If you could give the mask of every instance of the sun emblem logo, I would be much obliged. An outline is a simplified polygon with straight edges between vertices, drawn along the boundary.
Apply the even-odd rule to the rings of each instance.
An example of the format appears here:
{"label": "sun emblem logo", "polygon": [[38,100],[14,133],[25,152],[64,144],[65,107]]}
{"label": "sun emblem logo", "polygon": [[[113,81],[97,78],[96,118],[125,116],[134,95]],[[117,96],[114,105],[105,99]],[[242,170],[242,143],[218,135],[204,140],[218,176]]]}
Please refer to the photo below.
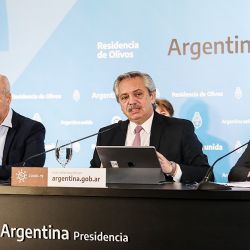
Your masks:
{"label": "sun emblem logo", "polygon": [[25,181],[28,177],[28,175],[26,171],[23,171],[22,169],[20,170],[16,173],[16,177],[19,183],[24,182],[25,182]]}

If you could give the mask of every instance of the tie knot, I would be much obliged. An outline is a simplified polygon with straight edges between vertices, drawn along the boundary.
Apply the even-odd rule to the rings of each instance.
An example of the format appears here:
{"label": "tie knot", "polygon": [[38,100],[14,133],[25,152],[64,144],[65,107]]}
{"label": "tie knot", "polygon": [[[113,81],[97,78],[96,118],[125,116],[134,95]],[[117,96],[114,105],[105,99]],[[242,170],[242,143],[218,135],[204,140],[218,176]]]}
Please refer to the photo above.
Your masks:
{"label": "tie knot", "polygon": [[138,125],[137,125],[134,131],[136,133],[134,134],[139,134],[142,129],[143,129],[142,126]]}

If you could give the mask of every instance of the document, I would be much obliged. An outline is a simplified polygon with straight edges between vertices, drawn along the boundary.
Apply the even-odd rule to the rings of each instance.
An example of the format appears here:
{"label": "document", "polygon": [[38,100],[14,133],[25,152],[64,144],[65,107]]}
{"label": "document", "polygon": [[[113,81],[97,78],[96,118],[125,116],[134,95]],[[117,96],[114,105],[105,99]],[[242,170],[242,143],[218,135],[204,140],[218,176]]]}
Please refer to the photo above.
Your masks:
{"label": "document", "polygon": [[231,187],[246,188],[250,188],[250,181],[246,181],[244,182],[235,182],[225,183],[223,184]]}

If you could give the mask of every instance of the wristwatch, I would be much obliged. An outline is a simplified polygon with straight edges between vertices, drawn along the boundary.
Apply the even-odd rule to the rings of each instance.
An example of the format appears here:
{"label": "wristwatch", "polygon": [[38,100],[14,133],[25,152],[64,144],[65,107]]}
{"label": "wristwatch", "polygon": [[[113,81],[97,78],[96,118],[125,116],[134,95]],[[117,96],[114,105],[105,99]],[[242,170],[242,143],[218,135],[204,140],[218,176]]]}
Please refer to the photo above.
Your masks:
{"label": "wristwatch", "polygon": [[173,177],[175,175],[177,168],[177,164],[175,162],[171,161],[170,160],[170,164],[172,168],[172,169],[170,173],[168,173],[166,174]]}

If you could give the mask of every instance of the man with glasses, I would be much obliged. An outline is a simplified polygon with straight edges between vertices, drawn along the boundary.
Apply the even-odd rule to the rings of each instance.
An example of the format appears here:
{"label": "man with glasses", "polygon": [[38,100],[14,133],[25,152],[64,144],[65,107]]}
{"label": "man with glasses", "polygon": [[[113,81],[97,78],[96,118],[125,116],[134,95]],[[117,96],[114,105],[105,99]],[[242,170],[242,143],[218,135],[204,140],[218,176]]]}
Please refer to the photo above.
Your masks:
{"label": "man with glasses", "polygon": [[[108,131],[99,135],[97,139],[97,146],[155,146],[160,164],[163,172],[166,176],[166,180],[187,183],[200,182],[204,176],[209,167],[206,155],[202,153],[202,146],[194,132],[193,124],[189,121],[175,118],[171,118],[161,115],[154,111],[156,95],[156,87],[151,77],[147,74],[136,71],[121,74],[115,81],[113,89],[115,93],[117,101],[120,105],[123,113],[127,116],[128,120],[121,122],[119,125]],[[100,160],[95,149],[93,158],[91,161],[91,167],[100,167]],[[112,127],[112,125],[99,130],[102,131]]]}

